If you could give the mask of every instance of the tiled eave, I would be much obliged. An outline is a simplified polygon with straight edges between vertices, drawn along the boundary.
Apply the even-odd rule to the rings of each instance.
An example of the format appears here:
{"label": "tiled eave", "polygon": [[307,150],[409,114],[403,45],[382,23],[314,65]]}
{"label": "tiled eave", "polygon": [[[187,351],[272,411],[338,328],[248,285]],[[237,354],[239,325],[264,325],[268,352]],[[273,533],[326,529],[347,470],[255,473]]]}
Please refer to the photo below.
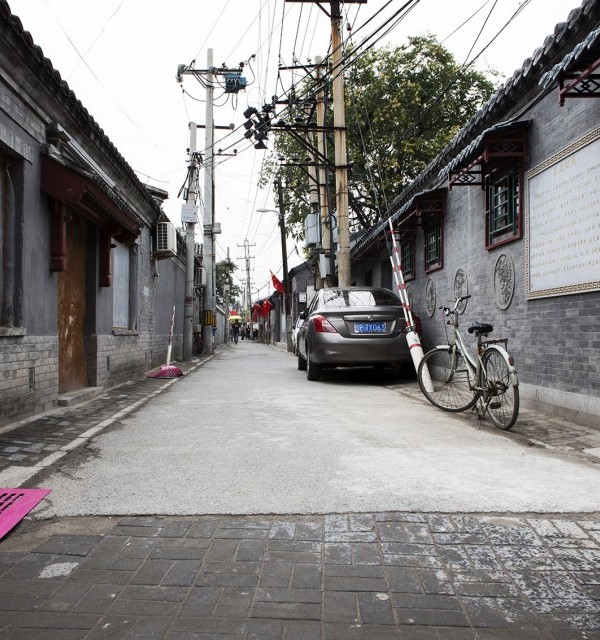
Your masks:
{"label": "tiled eave", "polygon": [[[505,123],[514,110],[514,105],[523,103],[523,97],[537,91],[550,91],[548,84],[541,88],[540,82],[547,72],[576,49],[579,43],[585,41],[590,35],[590,28],[596,30],[600,17],[600,2],[596,0],[584,0],[581,6],[571,11],[566,22],[557,24],[553,34],[548,36],[543,43],[504,84],[455,136],[450,142],[415,179],[412,184],[394,199],[386,215],[395,217],[414,196],[421,192],[441,186],[444,182],[438,175],[487,130],[498,125],[499,121]],[[352,255],[363,253],[370,244],[379,236],[389,223],[385,220],[370,230],[352,250]]]}

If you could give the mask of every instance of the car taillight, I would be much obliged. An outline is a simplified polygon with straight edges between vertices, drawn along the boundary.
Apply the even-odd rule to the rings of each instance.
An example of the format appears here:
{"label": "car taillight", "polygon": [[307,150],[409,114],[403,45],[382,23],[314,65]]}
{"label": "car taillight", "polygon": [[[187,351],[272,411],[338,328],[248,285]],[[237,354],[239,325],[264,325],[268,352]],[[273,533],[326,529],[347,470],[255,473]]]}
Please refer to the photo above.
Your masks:
{"label": "car taillight", "polygon": [[337,330],[333,326],[324,316],[320,315],[315,315],[312,319],[313,324],[316,332],[323,333],[337,333]]}

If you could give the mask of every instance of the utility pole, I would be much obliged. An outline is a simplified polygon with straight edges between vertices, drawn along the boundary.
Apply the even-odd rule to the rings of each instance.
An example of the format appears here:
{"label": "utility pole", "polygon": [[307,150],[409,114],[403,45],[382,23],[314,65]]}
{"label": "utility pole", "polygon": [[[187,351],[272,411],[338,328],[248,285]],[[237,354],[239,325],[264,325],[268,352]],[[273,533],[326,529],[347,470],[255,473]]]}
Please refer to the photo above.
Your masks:
{"label": "utility pole", "polygon": [[194,275],[195,267],[195,230],[197,219],[198,177],[198,162],[196,150],[197,146],[196,142],[197,126],[195,122],[189,122],[190,141],[189,156],[190,160],[189,179],[186,201],[182,208],[182,220],[186,225],[186,254],[185,277],[184,321],[183,330],[183,357],[184,361],[192,360],[193,328]]}
{"label": "utility pole", "polygon": [[225,94],[236,94],[246,86],[246,79],[241,74],[245,63],[241,63],[237,69],[229,69],[224,66],[217,69],[212,66],[213,60],[213,49],[207,49],[207,69],[203,70],[193,68],[194,61],[189,65],[182,64],[178,65],[175,78],[177,82],[182,83],[184,75],[192,75],[198,78],[201,74],[207,77],[203,83],[206,88],[205,160],[205,212],[203,228],[204,254],[203,266],[206,273],[206,283],[204,299],[203,338],[206,353],[212,354],[214,350],[214,335],[213,328],[216,324],[216,270],[214,240],[214,235],[221,232],[220,225],[215,223],[214,186],[214,129],[229,129],[233,127],[215,127],[213,113],[213,102],[214,80],[215,75],[224,76]]}
{"label": "utility pole", "polygon": [[207,53],[206,97],[205,150],[205,161],[204,192],[205,210],[204,233],[204,259],[208,264],[205,293],[205,316],[203,326],[203,338],[206,354],[214,354],[214,335],[213,328],[216,324],[215,307],[215,257],[213,233],[214,229],[214,160],[213,150],[214,140],[213,93],[213,50],[208,48]]}
{"label": "utility pole", "polygon": [[[348,186],[344,86],[344,80],[342,58],[342,45],[341,26],[342,18],[339,0],[330,0],[331,40],[332,60],[334,126],[336,202],[338,235],[338,286],[349,286],[351,282],[349,220],[348,209]],[[310,2],[314,3],[326,12],[321,4],[321,0],[286,0],[286,2]],[[343,0],[347,3],[365,4],[367,0]]]}
{"label": "utility pole", "polygon": [[[326,164],[323,162],[319,162],[318,178],[320,209],[321,246],[324,255],[329,256],[329,271],[333,277],[335,269],[333,252],[332,223],[329,208],[328,181],[328,173]],[[325,92],[320,82],[322,57],[316,55],[315,60],[317,77],[319,89],[316,95],[317,143],[317,148],[321,157],[327,157],[327,151],[325,129],[325,115],[326,111]],[[322,277],[327,274],[321,274]]]}
{"label": "utility pole", "polygon": [[331,1],[332,55],[334,130],[336,199],[338,234],[338,286],[351,286],[350,246],[348,204],[348,189],[345,110],[344,79],[342,61],[341,15],[340,8],[340,1]]}
{"label": "utility pole", "polygon": [[285,212],[283,192],[283,187],[279,178],[277,181],[279,216],[278,214],[281,240],[283,276],[284,292],[283,296],[284,300],[285,326],[285,330],[287,349],[290,352],[292,347],[291,342],[291,288],[289,280],[289,276],[287,258],[286,231],[285,222]]}
{"label": "utility pole", "polygon": [[230,256],[229,247],[227,247],[227,259],[225,269],[224,297],[225,315],[224,343],[228,343],[229,338],[228,335],[228,323],[230,303],[229,298],[230,293],[229,276],[229,272]]}
{"label": "utility pole", "polygon": [[250,318],[252,313],[251,289],[250,264],[251,256],[249,255],[250,247],[254,247],[255,245],[250,245],[248,239],[245,239],[243,245],[236,245],[239,247],[243,246],[244,250],[244,256],[246,271],[246,295],[247,301],[246,305],[249,310]]}

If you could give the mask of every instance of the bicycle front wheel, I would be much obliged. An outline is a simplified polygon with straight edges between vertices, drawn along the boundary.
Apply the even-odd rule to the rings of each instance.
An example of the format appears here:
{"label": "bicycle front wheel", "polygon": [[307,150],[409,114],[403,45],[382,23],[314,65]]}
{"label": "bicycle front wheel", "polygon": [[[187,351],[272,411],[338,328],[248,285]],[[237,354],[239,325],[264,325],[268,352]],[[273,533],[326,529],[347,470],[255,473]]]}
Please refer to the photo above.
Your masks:
{"label": "bicycle front wheel", "polygon": [[493,347],[489,347],[485,352],[482,358],[488,392],[491,396],[487,410],[493,423],[500,429],[509,430],[515,424],[519,409],[519,390],[517,385],[513,384],[511,376],[511,369],[505,355]]}
{"label": "bicycle front wheel", "polygon": [[[431,403],[442,410],[454,412],[464,411],[472,407],[477,400],[478,395],[470,386],[470,373],[466,362],[461,352],[457,349],[454,355],[448,347],[437,347],[426,354],[419,365],[418,372],[418,381],[424,395]],[[431,381],[427,380],[427,369]]]}

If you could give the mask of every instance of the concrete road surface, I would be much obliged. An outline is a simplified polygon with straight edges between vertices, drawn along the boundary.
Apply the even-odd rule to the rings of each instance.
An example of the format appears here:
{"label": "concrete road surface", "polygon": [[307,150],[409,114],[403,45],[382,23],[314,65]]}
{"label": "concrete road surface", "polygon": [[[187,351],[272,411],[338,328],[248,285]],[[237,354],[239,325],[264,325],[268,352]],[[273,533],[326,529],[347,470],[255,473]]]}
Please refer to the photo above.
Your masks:
{"label": "concrete road surface", "polygon": [[121,423],[96,436],[80,455],[66,457],[67,463],[53,469],[38,486],[54,487],[39,516],[150,514],[303,514],[392,511],[481,512],[590,512],[600,510],[600,467],[515,442],[494,429],[476,429],[472,420],[439,411],[420,398],[412,398],[396,391],[386,377],[374,379],[372,371],[326,373],[321,383],[308,382],[304,373],[297,370],[295,356],[261,344],[244,341],[226,348],[193,373],[181,379]]}

